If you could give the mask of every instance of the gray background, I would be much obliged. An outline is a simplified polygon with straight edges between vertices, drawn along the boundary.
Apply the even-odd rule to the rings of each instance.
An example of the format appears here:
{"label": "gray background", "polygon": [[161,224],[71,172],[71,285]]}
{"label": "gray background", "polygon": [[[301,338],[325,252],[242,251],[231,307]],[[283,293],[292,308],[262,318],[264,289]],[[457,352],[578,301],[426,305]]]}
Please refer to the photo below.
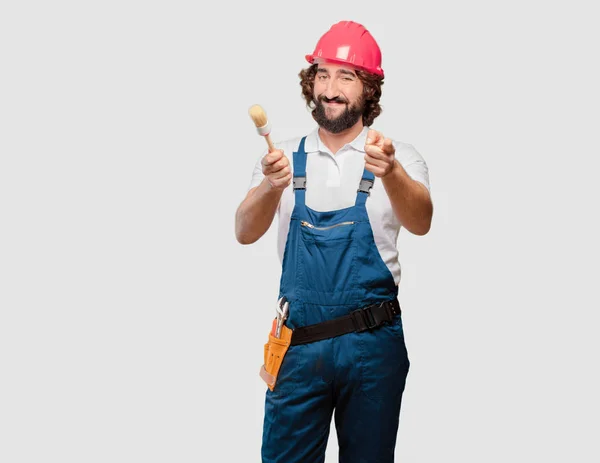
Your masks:
{"label": "gray background", "polygon": [[[396,2],[385,8],[370,2],[214,3],[209,11],[196,2],[2,2],[0,18],[0,462],[156,462],[259,461],[265,388],[258,377],[263,347],[274,311],[280,273],[274,225],[257,244],[240,246],[234,236],[234,212],[247,190],[253,166],[265,147],[246,111],[254,103],[262,104],[271,120],[274,140],[303,135],[314,127],[301,98],[297,75],[321,35],[336,21],[350,19],[363,23],[380,43],[386,77],[382,102],[384,111],[373,126],[392,138],[413,144],[429,165],[435,211],[431,233],[421,238],[402,230],[399,240],[402,267],[401,300],[411,367],[404,398],[396,461],[527,462],[597,462],[600,458],[597,442],[599,407],[597,316],[598,243],[596,167],[600,105],[597,22],[590,1]],[[333,430],[326,461],[337,461],[337,442]]]}

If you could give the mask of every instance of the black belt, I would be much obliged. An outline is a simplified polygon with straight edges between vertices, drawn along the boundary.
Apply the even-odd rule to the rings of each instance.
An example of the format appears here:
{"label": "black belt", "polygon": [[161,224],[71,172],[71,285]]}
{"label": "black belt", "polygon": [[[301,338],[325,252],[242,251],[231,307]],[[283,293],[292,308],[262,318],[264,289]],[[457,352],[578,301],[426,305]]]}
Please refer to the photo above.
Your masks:
{"label": "black belt", "polygon": [[291,345],[303,344],[338,336],[353,332],[360,332],[373,329],[391,321],[396,316],[402,314],[398,300],[393,300],[375,304],[356,310],[347,315],[320,323],[297,328],[293,330],[291,341]]}

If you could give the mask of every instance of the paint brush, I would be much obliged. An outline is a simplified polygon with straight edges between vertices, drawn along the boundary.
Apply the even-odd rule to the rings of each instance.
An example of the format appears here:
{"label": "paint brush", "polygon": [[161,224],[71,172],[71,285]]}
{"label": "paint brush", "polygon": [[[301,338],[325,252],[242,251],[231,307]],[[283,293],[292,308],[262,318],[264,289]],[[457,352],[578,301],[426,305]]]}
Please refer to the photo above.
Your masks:
{"label": "paint brush", "polygon": [[270,137],[271,127],[269,123],[265,112],[260,105],[253,105],[249,110],[249,114],[253,121],[257,129],[258,135],[264,136],[269,148],[269,152],[275,150],[275,148]]}

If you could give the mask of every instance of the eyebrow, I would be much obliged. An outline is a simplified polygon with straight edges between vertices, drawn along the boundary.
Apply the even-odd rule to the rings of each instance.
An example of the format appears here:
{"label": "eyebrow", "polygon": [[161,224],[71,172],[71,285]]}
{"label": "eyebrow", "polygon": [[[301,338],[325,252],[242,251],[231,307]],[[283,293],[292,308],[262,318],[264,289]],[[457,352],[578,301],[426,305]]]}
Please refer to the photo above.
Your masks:
{"label": "eyebrow", "polygon": [[[355,77],[357,77],[356,73],[353,72],[345,69],[340,69],[336,72],[339,74],[343,74],[348,75]],[[324,73],[329,74],[329,72],[327,69],[323,68],[318,68],[317,71],[317,73]]]}

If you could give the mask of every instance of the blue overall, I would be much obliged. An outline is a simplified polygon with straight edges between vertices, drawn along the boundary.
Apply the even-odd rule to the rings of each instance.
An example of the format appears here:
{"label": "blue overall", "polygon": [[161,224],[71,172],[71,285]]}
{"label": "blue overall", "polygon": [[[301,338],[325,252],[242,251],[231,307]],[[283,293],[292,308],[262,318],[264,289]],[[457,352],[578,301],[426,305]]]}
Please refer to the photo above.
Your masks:
{"label": "blue overall", "polygon": [[[405,345],[401,316],[397,315],[392,322],[372,330],[349,334],[310,343],[290,346],[281,365],[274,390],[266,392],[262,450],[262,463],[318,463],[324,461],[332,416],[334,412],[340,463],[393,463],[402,396],[410,364]],[[287,326],[292,329],[336,318],[368,305],[397,298],[398,289],[375,244],[366,208],[367,192],[358,191],[355,206],[323,213],[305,206],[305,189],[294,189],[295,200],[284,254],[279,297],[285,296],[290,303]],[[306,176],[305,136],[293,156],[295,181]],[[374,181],[374,175],[365,169],[362,178]],[[310,189],[310,178],[305,186]]]}

